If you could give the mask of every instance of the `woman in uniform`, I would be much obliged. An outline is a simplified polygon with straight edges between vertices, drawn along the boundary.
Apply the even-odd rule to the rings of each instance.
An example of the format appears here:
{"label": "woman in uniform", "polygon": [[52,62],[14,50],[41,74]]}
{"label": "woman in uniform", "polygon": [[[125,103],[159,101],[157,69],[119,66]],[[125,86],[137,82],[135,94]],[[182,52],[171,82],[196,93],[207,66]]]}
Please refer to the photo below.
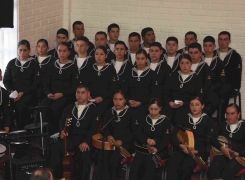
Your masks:
{"label": "woman in uniform", "polygon": [[[190,100],[190,107],[191,113],[187,114],[177,121],[177,125],[171,134],[171,141],[175,150],[170,158],[169,157],[168,164],[167,179],[171,179],[178,180],[176,179],[190,180],[194,169],[197,165],[193,158],[190,155],[187,149],[188,145],[182,143],[178,141],[177,136],[178,131],[184,131],[186,130],[179,127],[189,128],[193,133],[194,137],[194,148],[192,151],[195,155],[199,157],[205,162],[206,162],[208,155],[209,149],[206,148],[209,147],[205,137],[201,135],[201,134],[210,136],[213,131],[213,123],[210,117],[206,115],[206,114],[202,112],[204,105],[203,101],[201,97],[196,96]],[[179,166],[181,171],[178,173]]]}
{"label": "woman in uniform", "polygon": [[245,167],[238,163],[238,161],[234,158],[237,157],[245,157],[245,126],[244,121],[239,119],[240,114],[239,109],[239,107],[235,104],[229,104],[227,108],[226,109],[226,121],[221,121],[219,125],[214,129],[213,137],[216,138],[219,136],[222,136],[229,140],[232,146],[233,147],[226,147],[222,146],[222,144],[215,140],[212,140],[212,145],[223,153],[223,155],[216,155],[211,162],[211,165],[209,170],[211,178],[212,179],[220,179],[229,180],[233,179],[236,173]]}
{"label": "woman in uniform", "polygon": [[[169,119],[164,115],[160,114],[162,106],[160,100],[157,98],[152,98],[149,102],[148,108],[149,114],[145,117],[139,121],[139,126],[136,133],[136,140],[135,144],[136,154],[133,161],[130,174],[130,180],[137,180],[143,175],[138,172],[144,172],[139,169],[144,165],[145,171],[145,180],[154,179],[155,169],[158,164],[157,158],[166,158],[168,155],[168,149],[167,149],[169,141],[169,137],[171,129],[171,123]],[[149,153],[148,150],[144,151],[145,145],[148,145],[149,150],[153,153]]]}

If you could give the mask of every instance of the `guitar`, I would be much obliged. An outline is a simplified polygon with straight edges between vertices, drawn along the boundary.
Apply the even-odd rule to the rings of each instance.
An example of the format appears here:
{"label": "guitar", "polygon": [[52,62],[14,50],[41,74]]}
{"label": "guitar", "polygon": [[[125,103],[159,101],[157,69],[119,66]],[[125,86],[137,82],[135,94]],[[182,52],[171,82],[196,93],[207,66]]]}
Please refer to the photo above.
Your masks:
{"label": "guitar", "polygon": [[185,145],[187,145],[186,147],[189,154],[202,169],[205,169],[205,163],[202,159],[202,158],[195,155],[192,151],[193,149],[194,151],[194,136],[192,132],[187,130],[184,132],[181,130],[179,130],[177,134],[177,137],[178,141]]}
{"label": "guitar", "polygon": [[[65,152],[63,160],[63,178],[66,180],[72,180],[73,176],[73,165],[74,167],[73,158],[72,156],[76,153],[74,152],[68,152],[67,149],[67,136],[65,136],[64,139],[64,150]],[[67,127],[71,125],[72,118],[71,118],[69,114],[68,114],[66,118],[66,121],[64,129],[64,133],[67,133]]]}

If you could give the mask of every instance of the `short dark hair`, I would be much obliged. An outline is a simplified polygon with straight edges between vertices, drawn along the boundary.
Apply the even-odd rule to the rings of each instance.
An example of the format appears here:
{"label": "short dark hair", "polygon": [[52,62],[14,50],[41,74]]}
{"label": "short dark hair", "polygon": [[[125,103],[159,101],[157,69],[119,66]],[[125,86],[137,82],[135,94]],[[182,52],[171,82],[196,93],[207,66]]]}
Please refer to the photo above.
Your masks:
{"label": "short dark hair", "polygon": [[166,44],[170,41],[174,41],[178,46],[178,39],[176,37],[170,36],[172,37],[168,37],[166,40]]}
{"label": "short dark hair", "polygon": [[76,21],[72,24],[73,30],[75,27],[75,25],[84,25],[84,23],[80,21]]}
{"label": "short dark hair", "polygon": [[119,41],[121,40],[117,41],[115,44],[115,48],[118,44],[124,45],[125,50],[127,50],[127,47],[124,41]]}
{"label": "short dark hair", "polygon": [[62,28],[58,30],[56,34],[56,35],[61,34],[66,35],[64,36],[69,37],[69,35],[67,34],[69,34],[67,30],[63,28]]}
{"label": "short dark hair", "polygon": [[71,51],[71,49],[68,43],[66,42],[61,42],[58,46],[58,48],[61,44],[62,45],[66,46],[69,51]]}
{"label": "short dark hair", "polygon": [[139,39],[140,41],[141,37],[140,34],[136,32],[133,32],[129,34],[128,39],[130,39],[130,37],[135,37],[136,35]]}
{"label": "short dark hair", "polygon": [[221,31],[218,35],[218,36],[223,35],[228,35],[230,41],[231,38],[231,36],[230,32],[226,31]]}
{"label": "short dark hair", "polygon": [[48,48],[48,41],[45,39],[39,39],[37,42],[37,46],[39,42],[44,42],[44,43]]}
{"label": "short dark hair", "polygon": [[210,36],[206,36],[203,40],[203,43],[207,42],[211,42],[211,43],[215,44],[215,41],[214,37]]}
{"label": "short dark hair", "polygon": [[148,57],[148,56],[147,52],[143,49],[140,48],[136,53],[136,56],[139,54],[143,53],[147,59]]}
{"label": "short dark hair", "polygon": [[120,28],[118,24],[114,23],[113,23],[109,25],[107,29],[108,32],[110,32],[112,28],[118,28],[120,31]]}
{"label": "short dark hair", "polygon": [[188,52],[190,48],[196,48],[201,52],[202,52],[202,48],[200,44],[198,43],[191,43],[188,47]]}
{"label": "short dark hair", "polygon": [[115,97],[115,94],[119,93],[125,98],[123,99],[127,99],[127,95],[126,94],[123,90],[119,89],[117,89],[114,93],[113,97],[114,95]]}
{"label": "short dark hair", "polygon": [[230,107],[231,107],[235,108],[238,113],[240,113],[240,109],[238,105],[234,103],[232,103],[228,105],[226,109]]}
{"label": "short dark hair", "polygon": [[203,98],[199,96],[195,96],[191,98],[190,102],[193,100],[198,100],[203,106],[204,103]]}
{"label": "short dark hair", "polygon": [[104,50],[103,51],[106,55],[107,53],[107,48],[104,46],[99,46],[97,47],[96,47],[95,51],[98,49]]}
{"label": "short dark hair", "polygon": [[157,42],[154,42],[150,44],[150,47],[155,46],[159,47],[160,51],[161,50],[163,49],[161,43]]}
{"label": "short dark hair", "polygon": [[50,180],[51,178],[51,173],[49,169],[45,168],[39,168],[35,169],[32,173],[30,177],[30,180]]}
{"label": "short dark hair", "polygon": [[186,59],[190,61],[191,63],[192,61],[191,56],[188,54],[185,54],[181,55],[179,59],[180,59],[180,62],[182,59]]}
{"label": "short dark hair", "polygon": [[159,106],[160,107],[162,107],[162,104],[160,99],[155,97],[155,98],[150,99],[148,106],[153,105],[151,104],[155,104]]}
{"label": "short dark hair", "polygon": [[101,34],[105,36],[105,38],[107,38],[107,34],[103,31],[99,31],[94,35],[96,36],[97,35],[101,35]]}
{"label": "short dark hair", "polygon": [[30,51],[30,45],[29,41],[28,41],[24,39],[24,40],[19,41],[18,44],[18,49],[21,45],[25,45]]}
{"label": "short dark hair", "polygon": [[77,37],[77,41],[80,41],[78,40],[83,41],[87,44],[89,44],[89,40],[86,36],[82,36],[78,38]]}
{"label": "short dark hair", "polygon": [[76,88],[76,89],[80,88],[84,88],[86,91],[90,91],[88,86],[87,86],[83,84],[79,84]]}
{"label": "short dark hair", "polygon": [[185,35],[186,38],[186,35],[194,35],[194,38],[197,39],[197,34],[196,33],[192,31],[188,31]]}
{"label": "short dark hair", "polygon": [[147,32],[151,31],[155,32],[154,31],[151,27],[145,27],[147,28],[143,28],[141,32],[141,36],[144,37],[146,37],[144,36],[148,33]]}

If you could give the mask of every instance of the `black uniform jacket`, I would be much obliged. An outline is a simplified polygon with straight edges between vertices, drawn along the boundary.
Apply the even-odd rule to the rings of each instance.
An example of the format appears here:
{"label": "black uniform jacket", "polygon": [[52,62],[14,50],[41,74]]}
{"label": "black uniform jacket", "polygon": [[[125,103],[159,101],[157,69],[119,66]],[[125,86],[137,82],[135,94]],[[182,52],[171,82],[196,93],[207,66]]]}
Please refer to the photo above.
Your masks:
{"label": "black uniform jacket", "polygon": [[[54,48],[52,49],[49,51],[48,50],[48,55],[50,55],[54,57],[55,59],[59,59],[57,51],[59,50],[56,48]],[[70,54],[68,58],[70,59],[68,60],[72,60],[77,53],[75,53],[77,52],[72,49],[69,50],[71,50]]]}
{"label": "black uniform jacket", "polygon": [[8,92],[4,89],[5,88],[0,87],[1,88],[0,93],[1,98],[0,101],[0,111],[1,117],[0,122],[1,128],[8,127],[12,126],[11,125],[11,116],[12,112],[11,103]]}
{"label": "black uniform jacket", "polygon": [[[116,58],[115,54],[111,51],[108,45],[106,46],[107,48],[107,56],[106,61],[107,63],[111,63],[112,60],[116,59]],[[91,57],[95,58],[95,52],[96,48],[95,48],[90,52],[89,56],[93,56]]]}
{"label": "black uniform jacket", "polygon": [[[180,70],[179,65],[179,63],[181,59],[181,54],[180,53],[176,53],[176,54],[172,68],[171,67],[172,72],[178,72],[176,71]],[[168,56],[166,52],[163,56],[163,61],[167,63],[168,59]]]}
{"label": "black uniform jacket", "polygon": [[[195,123],[193,121],[193,117],[191,113],[189,113],[182,119],[178,119],[177,121],[177,125],[180,125],[182,127],[188,129],[193,132],[194,138],[194,147],[198,152],[199,153],[206,153],[207,151],[208,142],[209,142],[207,138],[201,135],[202,134],[207,136],[211,136],[213,132],[213,125],[214,127],[212,120],[209,116],[204,113],[202,115],[199,120]],[[172,132],[171,135],[171,141],[174,147],[179,148],[180,143],[177,138],[177,134],[180,129],[178,126],[176,126]]]}
{"label": "black uniform jacket", "polygon": [[38,64],[31,56],[22,67],[20,62],[21,61],[17,58],[12,59],[8,64],[6,68],[3,81],[4,85],[9,93],[10,93],[15,90],[18,92],[22,92],[25,94],[30,94],[37,90],[40,84],[40,69]]}

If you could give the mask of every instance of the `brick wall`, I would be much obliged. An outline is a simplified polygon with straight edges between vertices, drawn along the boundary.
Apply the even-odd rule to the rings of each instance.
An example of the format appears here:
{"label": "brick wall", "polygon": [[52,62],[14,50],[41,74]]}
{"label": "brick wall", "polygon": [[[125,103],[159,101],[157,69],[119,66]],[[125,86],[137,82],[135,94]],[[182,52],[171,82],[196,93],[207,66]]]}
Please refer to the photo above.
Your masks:
{"label": "brick wall", "polygon": [[61,0],[19,0],[19,40],[23,39],[27,39],[30,42],[31,46],[31,54],[35,54],[35,49],[36,43],[40,38],[44,38],[48,40],[51,49],[55,44],[55,37],[57,29],[61,28],[63,25],[63,1]]}

